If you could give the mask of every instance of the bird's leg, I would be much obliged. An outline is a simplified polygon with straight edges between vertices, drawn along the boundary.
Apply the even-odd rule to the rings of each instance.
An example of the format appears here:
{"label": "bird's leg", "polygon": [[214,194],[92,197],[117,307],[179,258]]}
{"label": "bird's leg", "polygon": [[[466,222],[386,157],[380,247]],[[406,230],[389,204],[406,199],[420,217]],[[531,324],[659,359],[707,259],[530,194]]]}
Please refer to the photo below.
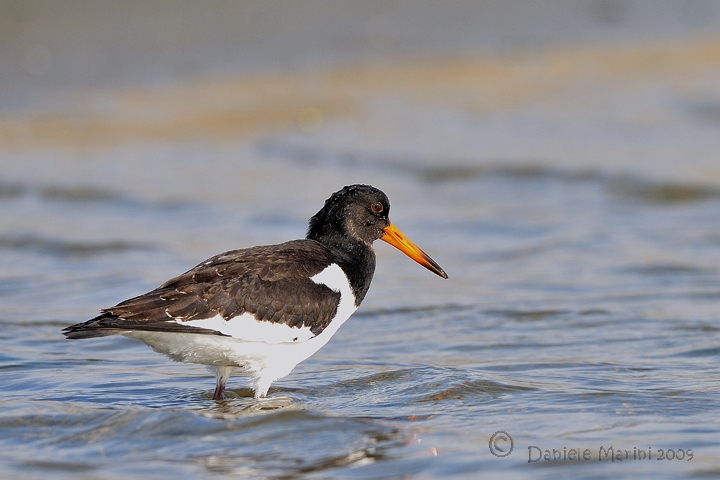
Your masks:
{"label": "bird's leg", "polygon": [[225,389],[225,384],[220,382],[218,379],[218,381],[212,399],[216,401],[222,401],[224,398],[223,394]]}
{"label": "bird's leg", "polygon": [[270,386],[275,379],[271,377],[263,377],[260,375],[258,375],[251,384],[251,388],[253,388],[254,392],[254,397],[257,399],[265,399]]}
{"label": "bird's leg", "polygon": [[220,401],[224,399],[223,395],[225,390],[226,384],[231,375],[235,368],[236,367],[224,366],[214,367],[217,381],[215,390],[212,399],[216,401]]}

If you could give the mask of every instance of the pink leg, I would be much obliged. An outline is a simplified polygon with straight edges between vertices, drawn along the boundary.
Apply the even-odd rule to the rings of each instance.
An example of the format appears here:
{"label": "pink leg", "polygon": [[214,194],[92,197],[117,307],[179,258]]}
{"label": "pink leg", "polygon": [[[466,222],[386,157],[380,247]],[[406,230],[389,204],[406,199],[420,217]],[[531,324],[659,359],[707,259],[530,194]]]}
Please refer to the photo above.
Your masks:
{"label": "pink leg", "polygon": [[220,401],[224,400],[224,396],[223,395],[225,388],[225,383],[219,381],[221,380],[219,378],[212,399],[216,401]]}
{"label": "pink leg", "polygon": [[224,399],[223,394],[225,390],[226,384],[235,367],[214,367],[216,374],[217,381],[216,388],[213,395],[213,400],[217,401],[221,401]]}

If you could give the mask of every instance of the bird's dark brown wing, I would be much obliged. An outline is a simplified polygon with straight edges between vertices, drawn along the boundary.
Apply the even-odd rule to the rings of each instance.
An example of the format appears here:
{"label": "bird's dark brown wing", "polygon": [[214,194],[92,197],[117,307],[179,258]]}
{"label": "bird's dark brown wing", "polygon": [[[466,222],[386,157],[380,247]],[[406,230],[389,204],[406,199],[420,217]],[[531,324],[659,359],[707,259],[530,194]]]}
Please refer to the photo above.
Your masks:
{"label": "bird's dark brown wing", "polygon": [[[103,309],[101,315],[89,321],[68,327],[63,331],[68,338],[86,338],[138,331],[159,331],[223,335],[216,330],[204,328],[199,320],[221,317],[226,321],[245,313],[251,313],[257,321],[281,324],[297,328],[308,327],[313,335],[318,335],[330,322],[335,315],[340,299],[340,293],[309,279],[333,263],[333,259],[329,250],[313,240],[297,240],[278,245],[264,246],[227,252],[213,257],[145,294],[125,301],[111,308]],[[192,326],[185,324],[192,321]]]}

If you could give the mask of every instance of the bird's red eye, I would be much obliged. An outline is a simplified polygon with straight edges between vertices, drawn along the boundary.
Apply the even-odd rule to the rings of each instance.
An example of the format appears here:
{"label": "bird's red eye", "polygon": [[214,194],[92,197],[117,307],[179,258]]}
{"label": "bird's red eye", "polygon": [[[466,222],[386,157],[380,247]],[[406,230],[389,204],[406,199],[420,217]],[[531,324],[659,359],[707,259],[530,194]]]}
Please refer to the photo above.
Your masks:
{"label": "bird's red eye", "polygon": [[381,213],[383,210],[383,206],[380,202],[371,204],[371,209],[373,213]]}

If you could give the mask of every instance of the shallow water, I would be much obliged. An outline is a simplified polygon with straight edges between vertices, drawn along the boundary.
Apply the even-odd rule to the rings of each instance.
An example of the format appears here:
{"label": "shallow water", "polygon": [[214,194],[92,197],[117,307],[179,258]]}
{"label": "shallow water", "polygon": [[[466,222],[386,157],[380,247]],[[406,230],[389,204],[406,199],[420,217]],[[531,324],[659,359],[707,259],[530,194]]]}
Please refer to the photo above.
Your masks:
{"label": "shallow water", "polygon": [[[379,269],[364,306],[324,349],[273,386],[268,401],[254,401],[241,375],[231,378],[227,400],[219,405],[210,399],[214,379],[202,367],[169,362],[143,345],[121,337],[67,342],[59,333],[60,328],[93,315],[97,309],[139,293],[203,258],[197,252],[224,246],[229,228],[243,247],[265,231],[270,240],[301,235],[312,208],[189,202],[181,205],[148,202],[128,196],[18,185],[2,198],[3,226],[32,217],[38,230],[5,229],[0,237],[2,317],[1,469],[5,477],[60,478],[81,475],[106,478],[234,475],[272,477],[466,477],[481,472],[512,472],[513,476],[626,475],[652,470],[659,476],[696,476],[718,471],[719,414],[717,318],[720,314],[720,196],[659,200],[637,188],[631,196],[617,189],[615,180],[594,176],[576,178],[544,170],[529,172],[495,171],[459,180],[436,169],[433,177],[408,177],[388,168],[380,172],[392,200],[396,223],[436,258],[451,275],[445,283],[384,245],[378,245]],[[590,449],[592,461],[527,462],[531,445],[544,449]],[[497,431],[509,432],[515,443],[511,456],[498,459],[489,452],[489,438]],[[651,450],[652,460],[608,461],[600,447]],[[209,239],[198,247],[175,248],[161,238],[179,236],[184,228],[203,229],[189,236]],[[693,460],[657,461],[658,449],[693,450]],[[303,176],[322,175],[323,166],[303,168]],[[98,229],[104,232],[83,240],[73,238]],[[55,234],[47,233],[48,225],[64,225]]]}
{"label": "shallow water", "polygon": [[[0,477],[4,478],[335,478],[475,478],[499,474],[519,478],[652,476],[658,478],[718,476],[720,439],[720,177],[718,121],[720,41],[710,35],[635,44],[626,34],[625,43],[522,49],[485,55],[406,59],[402,62],[349,61],[341,66],[265,71],[184,80],[160,75],[153,86],[92,89],[81,83],[73,93],[48,91],[25,113],[0,111]],[[224,403],[211,401],[215,378],[201,366],[174,363],[123,336],[68,342],[59,330],[97,315],[98,310],[148,290],[214,254],[231,249],[298,238],[328,195],[347,184],[365,182],[385,190],[392,202],[392,221],[449,272],[449,280],[441,280],[382,242],[377,242],[378,267],[365,303],[324,348],[270,388],[268,400],[255,401],[242,374],[231,377]],[[568,33],[553,32],[554,12],[540,18],[546,41]],[[125,71],[126,78],[147,79],[143,66]],[[416,38],[374,22],[410,45]],[[465,40],[459,35],[444,37],[450,51]],[[0,104],[24,103],[3,91]],[[255,52],[282,50],[285,39]],[[296,48],[323,42],[310,35]],[[335,47],[340,57],[354,45]]]}

